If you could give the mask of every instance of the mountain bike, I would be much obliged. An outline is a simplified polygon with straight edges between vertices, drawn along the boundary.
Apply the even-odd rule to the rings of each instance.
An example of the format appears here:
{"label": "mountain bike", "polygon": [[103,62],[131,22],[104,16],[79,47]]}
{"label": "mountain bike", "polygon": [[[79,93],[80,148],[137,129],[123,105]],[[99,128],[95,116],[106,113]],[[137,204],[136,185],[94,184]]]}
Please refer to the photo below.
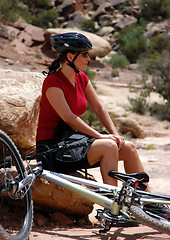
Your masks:
{"label": "mountain bike", "polygon": [[123,182],[123,187],[116,187],[111,185],[99,183],[94,181],[65,174],[57,173],[42,169],[41,165],[39,162],[35,168],[31,169],[30,162],[34,158],[39,159],[42,155],[49,154],[52,152],[59,151],[64,148],[69,148],[76,147],[75,144],[69,144],[65,143],[56,145],[46,151],[29,153],[24,161],[21,156],[15,145],[9,136],[0,130],[0,240],[23,240],[27,239],[32,228],[33,216],[33,203],[31,193],[31,187],[36,177],[40,177],[54,183],[79,195],[101,206],[97,211],[96,217],[101,224],[102,228],[101,233],[109,231],[112,226],[121,226],[122,224],[133,225],[144,224],[163,233],[170,234],[170,219],[167,219],[146,207],[149,204],[157,204],[165,206],[166,205],[170,205],[170,196],[151,193],[144,191],[144,183],[149,181],[148,174],[144,173],[127,174],[113,171],[109,172],[109,175]]}

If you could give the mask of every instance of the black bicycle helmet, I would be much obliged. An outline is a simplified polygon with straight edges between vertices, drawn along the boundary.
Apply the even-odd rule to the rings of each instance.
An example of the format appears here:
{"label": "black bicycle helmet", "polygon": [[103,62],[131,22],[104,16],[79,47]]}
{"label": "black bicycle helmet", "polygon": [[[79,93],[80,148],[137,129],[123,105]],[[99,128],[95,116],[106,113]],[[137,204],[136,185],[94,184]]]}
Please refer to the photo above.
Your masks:
{"label": "black bicycle helmet", "polygon": [[52,41],[51,43],[52,45],[52,49],[56,51],[58,53],[60,53],[67,50],[71,50],[77,52],[87,51],[91,49],[92,49],[92,45],[90,41],[87,37],[80,33],[74,32],[68,32],[70,33],[58,34],[51,37]]}

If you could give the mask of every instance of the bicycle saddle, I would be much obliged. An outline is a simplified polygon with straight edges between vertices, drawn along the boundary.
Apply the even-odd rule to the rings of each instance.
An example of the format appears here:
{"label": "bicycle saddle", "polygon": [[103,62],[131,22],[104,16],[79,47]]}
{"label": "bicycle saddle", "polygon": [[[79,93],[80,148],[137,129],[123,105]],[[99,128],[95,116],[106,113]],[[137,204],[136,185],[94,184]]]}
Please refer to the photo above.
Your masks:
{"label": "bicycle saddle", "polygon": [[146,172],[142,172],[130,174],[122,173],[115,171],[110,171],[108,174],[110,177],[120,180],[124,182],[126,182],[131,179],[135,179],[139,180],[139,187],[143,190],[147,189],[146,188],[146,186],[142,183],[147,182],[149,182],[149,177],[147,173]]}
{"label": "bicycle saddle", "polygon": [[127,180],[134,178],[140,180],[142,181],[140,182],[149,182],[149,177],[147,173],[146,172],[142,172],[130,174],[122,173],[115,171],[111,171],[107,174],[111,177],[122,181],[127,182]]}

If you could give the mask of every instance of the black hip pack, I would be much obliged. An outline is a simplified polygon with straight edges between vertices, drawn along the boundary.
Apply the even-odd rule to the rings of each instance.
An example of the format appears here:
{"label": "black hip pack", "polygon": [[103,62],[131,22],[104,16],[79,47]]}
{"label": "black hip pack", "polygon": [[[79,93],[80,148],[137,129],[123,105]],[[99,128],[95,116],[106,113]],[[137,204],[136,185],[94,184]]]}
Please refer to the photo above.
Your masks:
{"label": "black hip pack", "polygon": [[92,144],[95,139],[76,130],[74,130],[67,124],[62,120],[61,119],[59,123],[57,126],[54,138],[58,144],[62,144],[64,143],[70,145],[71,143],[72,147],[71,149],[70,149],[66,147],[55,153],[55,159],[59,161],[68,162],[75,162],[85,158],[90,145]]}

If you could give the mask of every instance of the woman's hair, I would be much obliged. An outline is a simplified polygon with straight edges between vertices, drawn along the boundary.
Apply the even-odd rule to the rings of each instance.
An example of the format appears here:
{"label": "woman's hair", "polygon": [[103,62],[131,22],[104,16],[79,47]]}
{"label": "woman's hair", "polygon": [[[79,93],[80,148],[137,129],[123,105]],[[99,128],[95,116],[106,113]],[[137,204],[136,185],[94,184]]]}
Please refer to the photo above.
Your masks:
{"label": "woman's hair", "polygon": [[60,68],[60,64],[61,64],[66,60],[67,54],[68,53],[63,53],[59,55],[52,63],[49,67],[49,70],[48,75],[56,71]]}
{"label": "woman's hair", "polygon": [[67,60],[67,55],[69,52],[73,54],[77,53],[74,51],[68,50],[70,51],[63,51],[52,63],[49,67],[49,70],[48,75],[50,75],[52,73],[56,72],[60,67],[63,62]]}

